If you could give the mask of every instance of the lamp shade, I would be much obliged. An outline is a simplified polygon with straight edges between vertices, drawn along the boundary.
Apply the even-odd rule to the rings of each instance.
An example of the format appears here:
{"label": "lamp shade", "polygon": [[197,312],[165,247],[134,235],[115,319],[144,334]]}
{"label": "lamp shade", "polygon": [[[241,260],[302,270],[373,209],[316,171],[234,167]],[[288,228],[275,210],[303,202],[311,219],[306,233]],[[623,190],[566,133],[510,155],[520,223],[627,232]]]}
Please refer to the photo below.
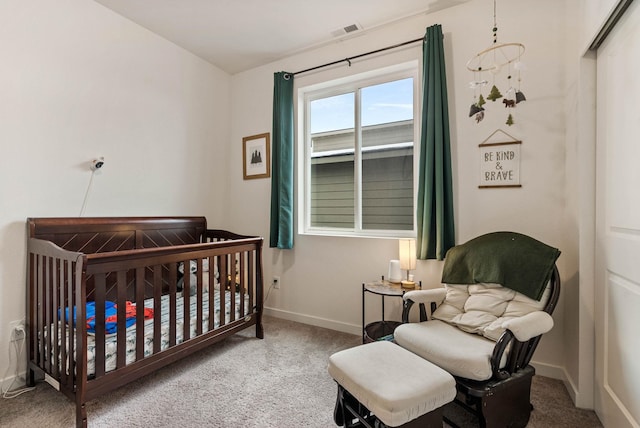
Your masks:
{"label": "lamp shade", "polygon": [[400,268],[403,270],[414,270],[416,267],[416,241],[413,239],[401,239],[399,242],[399,250]]}

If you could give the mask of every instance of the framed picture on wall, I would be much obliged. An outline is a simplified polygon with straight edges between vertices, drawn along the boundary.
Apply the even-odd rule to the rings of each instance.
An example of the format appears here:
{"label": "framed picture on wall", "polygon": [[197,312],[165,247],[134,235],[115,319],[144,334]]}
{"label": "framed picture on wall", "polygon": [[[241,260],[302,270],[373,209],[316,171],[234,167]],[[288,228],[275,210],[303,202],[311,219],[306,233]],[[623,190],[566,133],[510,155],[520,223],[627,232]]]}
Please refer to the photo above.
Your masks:
{"label": "framed picture on wall", "polygon": [[268,178],[270,175],[270,133],[264,133],[243,138],[243,171],[244,179]]}

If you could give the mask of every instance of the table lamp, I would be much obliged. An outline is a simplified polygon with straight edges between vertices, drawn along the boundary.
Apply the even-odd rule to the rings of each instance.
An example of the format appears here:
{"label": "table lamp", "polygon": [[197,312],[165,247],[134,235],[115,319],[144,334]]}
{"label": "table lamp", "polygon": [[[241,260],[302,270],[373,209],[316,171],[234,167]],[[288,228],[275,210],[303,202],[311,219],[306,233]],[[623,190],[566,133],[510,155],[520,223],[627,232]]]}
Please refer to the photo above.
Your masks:
{"label": "table lamp", "polygon": [[416,266],[416,244],[414,239],[401,239],[399,242],[399,251],[400,267],[402,270],[406,270],[407,274],[406,279],[401,280],[401,286],[404,288],[415,288],[415,283],[410,277],[409,271],[415,270]]}

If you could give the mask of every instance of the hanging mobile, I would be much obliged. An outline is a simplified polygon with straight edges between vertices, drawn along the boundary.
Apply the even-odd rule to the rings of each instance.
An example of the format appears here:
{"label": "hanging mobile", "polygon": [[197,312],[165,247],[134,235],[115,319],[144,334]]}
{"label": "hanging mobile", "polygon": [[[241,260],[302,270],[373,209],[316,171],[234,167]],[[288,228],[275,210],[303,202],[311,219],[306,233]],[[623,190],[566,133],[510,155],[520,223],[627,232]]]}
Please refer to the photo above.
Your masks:
{"label": "hanging mobile", "polygon": [[[498,98],[503,98],[503,94],[495,83],[495,77],[501,73],[505,68],[508,70],[508,76],[509,88],[505,94],[503,101],[505,108],[514,108],[519,102],[527,100],[520,89],[521,77],[520,72],[523,68],[523,64],[520,60],[525,50],[525,46],[521,43],[498,43],[498,31],[496,15],[496,0],[492,2],[494,7],[493,14],[494,19],[492,28],[493,38],[493,42],[491,46],[484,50],[478,53],[467,62],[467,69],[477,75],[487,71],[493,74],[493,84],[489,93],[485,98],[495,102]],[[484,116],[484,110],[479,98],[470,109],[469,117],[482,113]],[[511,85],[512,71],[511,66],[513,62],[513,70],[517,71],[517,77],[518,81],[517,90]],[[508,118],[509,125],[513,124],[513,115]],[[482,111],[473,113],[477,108],[482,108]]]}

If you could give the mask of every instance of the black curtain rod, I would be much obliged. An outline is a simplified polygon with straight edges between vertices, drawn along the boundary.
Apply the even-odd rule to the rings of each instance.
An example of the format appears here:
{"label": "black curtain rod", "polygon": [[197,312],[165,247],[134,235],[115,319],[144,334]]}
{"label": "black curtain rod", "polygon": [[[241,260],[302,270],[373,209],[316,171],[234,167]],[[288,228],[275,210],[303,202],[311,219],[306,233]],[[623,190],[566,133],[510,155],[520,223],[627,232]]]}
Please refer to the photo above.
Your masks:
{"label": "black curtain rod", "polygon": [[303,70],[291,73],[287,73],[294,76],[300,74],[326,67],[338,64],[343,62],[347,62],[351,67],[351,60],[357,59],[366,56],[382,52],[388,50],[398,48],[407,45],[419,42],[424,40],[424,37],[412,40],[401,43],[372,51],[361,54],[343,59],[324,64]]}

